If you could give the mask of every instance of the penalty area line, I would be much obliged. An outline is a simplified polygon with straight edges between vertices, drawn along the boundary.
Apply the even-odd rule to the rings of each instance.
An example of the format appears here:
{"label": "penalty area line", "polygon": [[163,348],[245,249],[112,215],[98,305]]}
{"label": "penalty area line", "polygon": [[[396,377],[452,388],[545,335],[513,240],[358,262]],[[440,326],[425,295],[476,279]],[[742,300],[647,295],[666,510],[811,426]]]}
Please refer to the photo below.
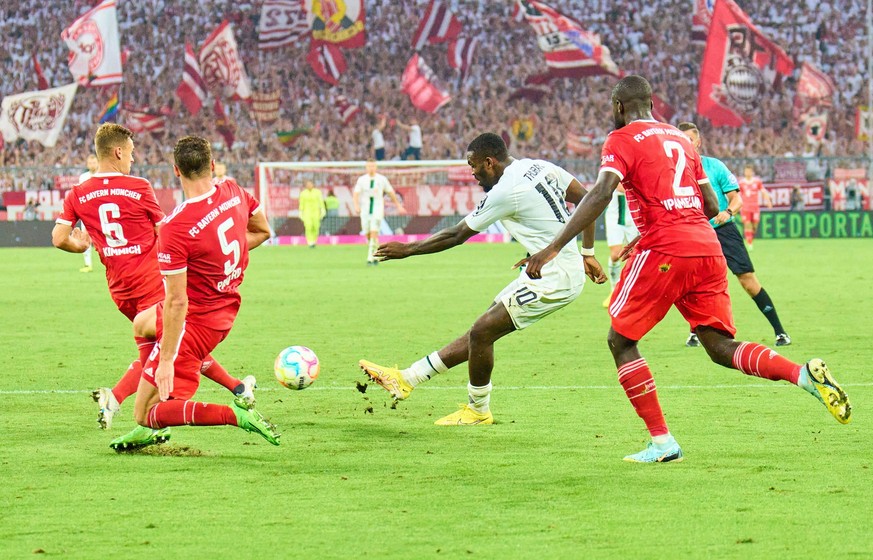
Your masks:
{"label": "penalty area line", "polygon": [[[770,383],[766,384],[729,384],[707,385],[659,385],[658,390],[721,390],[783,388],[791,387],[791,384],[783,384]],[[621,386],[617,383],[613,385],[573,385],[551,386],[506,386],[496,385],[494,390],[526,391],[524,390],[539,391],[592,390],[621,390]],[[93,390],[0,390],[0,395],[39,395],[62,394],[90,394]],[[344,391],[357,390],[352,386],[314,386],[307,388],[307,392],[320,391]],[[419,386],[417,390],[433,391],[452,390],[458,390],[460,386]],[[257,388],[257,392],[277,392],[288,391],[287,389],[276,387]],[[866,383],[849,383],[840,385],[844,387],[873,387],[873,382]],[[226,391],[217,387],[200,388],[202,392],[212,392],[217,393]]]}

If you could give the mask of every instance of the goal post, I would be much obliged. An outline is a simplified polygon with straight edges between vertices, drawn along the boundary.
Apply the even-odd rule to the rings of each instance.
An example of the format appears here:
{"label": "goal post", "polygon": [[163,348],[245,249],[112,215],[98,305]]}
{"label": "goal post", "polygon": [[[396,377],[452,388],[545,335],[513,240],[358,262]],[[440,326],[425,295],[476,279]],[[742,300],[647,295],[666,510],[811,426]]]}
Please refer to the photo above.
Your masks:
{"label": "goal post", "polygon": [[[257,196],[274,233],[273,244],[303,244],[303,227],[298,208],[298,197],[306,182],[312,181],[325,198],[332,194],[334,208],[330,209],[322,222],[320,242],[329,244],[362,243],[366,240],[360,235],[360,218],[354,215],[353,188],[358,178],[366,173],[366,161],[323,161],[319,162],[261,162],[257,164]],[[389,196],[385,196],[385,216],[380,234],[402,240],[421,239],[442,228],[456,223],[464,216],[473,211],[485,193],[473,177],[469,166],[465,160],[424,160],[420,161],[377,161],[377,173],[385,175],[393,187],[405,211],[401,213]],[[510,240],[500,225],[472,241],[504,242]]]}

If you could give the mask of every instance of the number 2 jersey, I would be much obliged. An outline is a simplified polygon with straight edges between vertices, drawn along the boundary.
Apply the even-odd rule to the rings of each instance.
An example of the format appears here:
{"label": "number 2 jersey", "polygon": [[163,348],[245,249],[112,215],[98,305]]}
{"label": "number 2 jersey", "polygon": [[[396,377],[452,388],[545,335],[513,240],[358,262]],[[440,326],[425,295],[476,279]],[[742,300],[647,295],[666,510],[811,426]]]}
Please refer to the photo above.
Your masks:
{"label": "number 2 jersey", "polygon": [[55,223],[72,226],[80,219],[88,232],[100,258],[106,269],[106,275],[110,293],[116,301],[134,299],[151,295],[162,289],[162,279],[156,264],[156,226],[164,215],[157,202],[152,187],[146,179],[119,173],[95,173],[88,179],[72,188],[66,195],[62,211]]}
{"label": "number 2 jersey", "polygon": [[638,120],[610,133],[602,149],[600,172],[611,172],[619,177],[625,189],[630,213],[641,237],[637,245],[638,250],[652,250],[668,255],[685,257],[722,255],[722,249],[714,230],[703,212],[703,199],[699,184],[709,182],[703,170],[700,157],[684,133],[673,126],[652,120]]}
{"label": "number 2 jersey", "polygon": [[187,272],[188,311],[186,321],[216,330],[230,330],[241,303],[239,290],[249,259],[246,235],[249,218],[260,209],[257,201],[231,179],[215,185],[205,194],[186,200],[164,219],[159,230],[157,261],[162,275],[170,275]]}
{"label": "number 2 jersey", "polygon": [[[509,232],[531,255],[545,248],[562,229],[570,216],[564,201],[567,189],[574,178],[570,173],[558,166],[543,160],[517,159],[504,169],[503,175],[471,214],[465,217],[466,226],[481,232],[499,219]],[[540,287],[555,291],[568,290],[578,290],[585,280],[582,258],[575,241],[564,246],[555,258],[543,267],[541,279],[535,281]],[[519,278],[524,283],[531,281],[523,270]]]}

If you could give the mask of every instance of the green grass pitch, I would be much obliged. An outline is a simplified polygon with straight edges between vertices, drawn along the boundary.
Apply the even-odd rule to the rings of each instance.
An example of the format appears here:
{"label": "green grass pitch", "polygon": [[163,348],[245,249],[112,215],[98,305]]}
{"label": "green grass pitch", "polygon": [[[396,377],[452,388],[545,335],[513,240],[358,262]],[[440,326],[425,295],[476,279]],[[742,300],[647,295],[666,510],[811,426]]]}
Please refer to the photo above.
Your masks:
{"label": "green grass pitch", "polygon": [[[781,353],[797,361],[823,356],[850,395],[856,412],[852,424],[840,426],[816,400],[795,387],[753,378],[711,364],[702,350],[683,347],[687,330],[675,310],[640,345],[654,372],[668,421],[687,456],[680,464],[633,465],[620,458],[643,447],[647,434],[622,392],[605,341],[609,318],[601,305],[607,288],[589,283],[577,302],[522,333],[514,333],[497,344],[492,403],[497,425],[470,429],[439,428],[431,423],[465,400],[466,370],[461,367],[435,379],[392,411],[386,393],[372,384],[365,396],[354,390],[358,358],[404,366],[462,333],[515,273],[509,268],[524,252],[518,244],[465,246],[440,254],[366,267],[364,247],[264,247],[254,251],[243,288],[243,307],[231,335],[214,354],[234,375],[255,374],[260,382],[258,406],[284,432],[280,448],[237,429],[179,427],[159,454],[117,455],[106,444],[132,427],[132,401],[126,402],[111,432],[98,431],[89,389],[113,383],[135,355],[129,325],[109,299],[102,271],[78,274],[82,257],[48,249],[0,250],[2,335],[0,339],[0,473],[0,557],[239,558],[869,558],[873,553],[873,473],[871,307],[873,244],[868,240],[759,241],[752,256],[794,342]],[[272,361],[280,349],[293,343],[313,347],[322,361],[321,377],[301,393],[283,389],[272,379]],[[734,278],[730,279],[739,338],[773,344],[772,330]],[[227,404],[229,395],[204,379],[198,399]]]}

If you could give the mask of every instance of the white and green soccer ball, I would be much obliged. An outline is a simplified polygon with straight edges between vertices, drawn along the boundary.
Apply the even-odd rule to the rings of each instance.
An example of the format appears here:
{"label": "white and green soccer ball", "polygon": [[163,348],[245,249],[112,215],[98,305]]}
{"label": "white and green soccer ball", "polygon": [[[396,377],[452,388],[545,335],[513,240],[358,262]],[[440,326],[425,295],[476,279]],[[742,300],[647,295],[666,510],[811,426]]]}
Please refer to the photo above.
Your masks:
{"label": "white and green soccer ball", "polygon": [[280,384],[287,388],[295,390],[301,390],[311,385],[318,376],[320,369],[319,359],[312,350],[304,346],[290,346],[279,353],[275,361],[274,370],[275,375]]}

